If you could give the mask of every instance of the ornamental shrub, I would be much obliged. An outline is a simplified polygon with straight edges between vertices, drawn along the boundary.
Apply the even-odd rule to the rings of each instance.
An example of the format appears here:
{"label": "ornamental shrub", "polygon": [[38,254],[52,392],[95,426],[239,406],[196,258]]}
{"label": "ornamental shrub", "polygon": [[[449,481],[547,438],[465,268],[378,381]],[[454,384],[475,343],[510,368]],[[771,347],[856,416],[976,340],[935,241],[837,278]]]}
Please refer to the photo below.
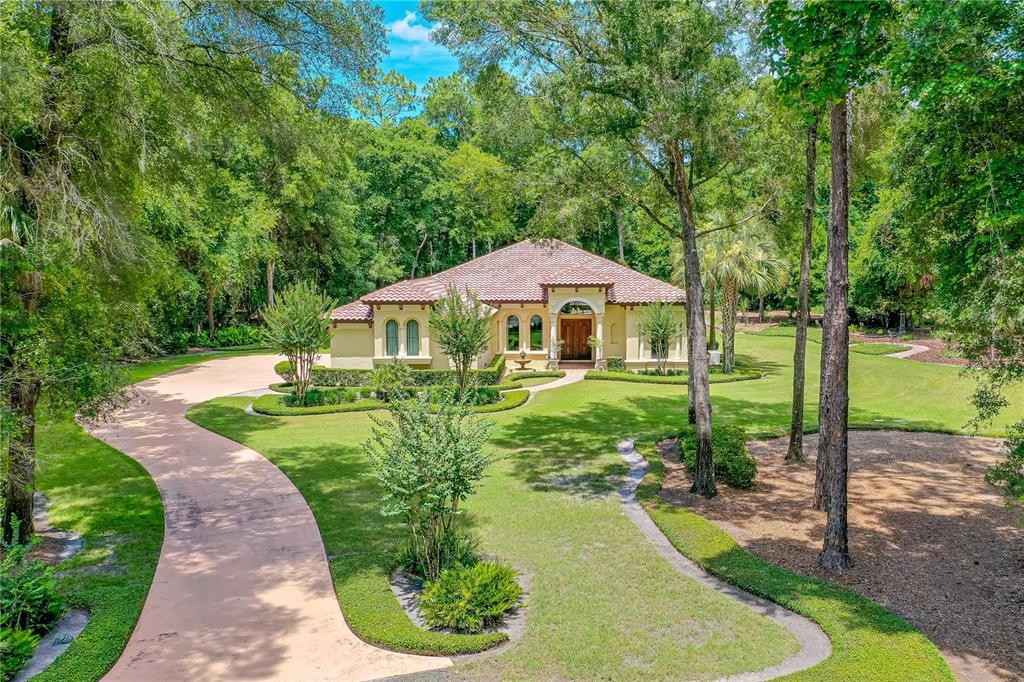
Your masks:
{"label": "ornamental shrub", "polygon": [[620,356],[609,356],[607,359],[607,370],[615,372],[626,372],[626,366],[624,358]]}
{"label": "ornamental shrub", "polygon": [[[53,569],[40,560],[32,563],[27,563],[27,556],[32,544],[12,542],[0,544],[0,552],[4,557],[0,565],[0,628],[30,631],[40,636],[48,631],[64,612],[64,604],[58,593]],[[12,523],[12,537],[18,538],[18,523],[16,519]]]}
{"label": "ornamental shrub", "polygon": [[8,627],[0,627],[0,680],[6,681],[12,679],[24,666],[30,660],[41,637],[32,631],[16,629]]}
{"label": "ornamental shrub", "polygon": [[370,378],[370,385],[378,399],[388,402],[402,400],[409,397],[412,383],[412,370],[408,365],[399,359],[395,358],[372,371]]}
{"label": "ornamental shrub", "polygon": [[486,627],[499,622],[502,617],[516,606],[523,592],[517,581],[515,572],[511,568],[494,563],[483,562],[470,566],[457,566],[444,570],[436,581],[427,583],[420,599],[420,609],[430,627],[447,628],[468,633],[479,633]]}
{"label": "ornamental shrub", "polygon": [[[734,426],[716,424],[713,430],[712,443],[713,459],[716,478],[734,487],[744,489],[751,487],[756,476],[757,470],[756,460],[747,453],[745,433],[742,429]],[[696,466],[697,441],[695,428],[689,425],[680,436],[679,441],[681,456],[690,470],[694,470]]]}
{"label": "ornamental shrub", "polygon": [[[443,536],[440,545],[440,566],[442,570],[458,566],[472,566],[478,563],[479,541],[472,535],[457,528]],[[395,564],[407,572],[423,578],[425,574],[425,568],[420,562],[415,545],[411,542],[407,542],[397,553],[395,557]]]}
{"label": "ornamental shrub", "polygon": [[257,325],[239,325],[235,326],[224,327],[216,331],[216,345],[221,348],[251,345],[261,343],[263,339],[263,332],[261,327]]}
{"label": "ornamental shrub", "polygon": [[282,399],[283,404],[290,407],[312,407],[328,405],[338,405],[353,402],[361,397],[360,391],[352,388],[330,388],[315,387],[307,389],[304,404],[298,404],[294,393],[287,393]]}

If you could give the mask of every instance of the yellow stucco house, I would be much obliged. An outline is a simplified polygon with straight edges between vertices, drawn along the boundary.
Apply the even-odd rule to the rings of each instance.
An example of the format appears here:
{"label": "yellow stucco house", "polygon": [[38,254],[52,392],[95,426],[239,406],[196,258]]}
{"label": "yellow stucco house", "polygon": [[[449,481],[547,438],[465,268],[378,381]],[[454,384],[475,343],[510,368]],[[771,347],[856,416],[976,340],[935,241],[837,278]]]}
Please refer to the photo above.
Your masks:
{"label": "yellow stucco house", "polygon": [[[605,366],[609,357],[622,357],[628,369],[653,368],[658,362],[637,332],[638,317],[643,306],[659,300],[673,304],[682,331],[670,347],[667,360],[669,368],[686,366],[685,291],[559,240],[530,241],[524,240],[431,276],[399,282],[376,291],[332,311],[331,367],[367,369],[397,357],[417,368],[449,368],[449,359],[432,340],[429,322],[429,308],[453,286],[471,291],[486,305],[493,324],[489,347],[475,364],[484,367],[499,353],[505,353],[509,369],[521,365],[534,369],[564,366]],[[592,336],[602,343],[587,343]]]}

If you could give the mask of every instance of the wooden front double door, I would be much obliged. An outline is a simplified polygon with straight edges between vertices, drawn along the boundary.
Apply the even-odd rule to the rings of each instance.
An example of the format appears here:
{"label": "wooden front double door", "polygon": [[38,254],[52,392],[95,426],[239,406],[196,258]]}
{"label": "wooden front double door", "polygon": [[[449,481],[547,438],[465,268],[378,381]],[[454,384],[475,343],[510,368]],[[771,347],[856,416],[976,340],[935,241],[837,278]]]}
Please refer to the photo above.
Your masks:
{"label": "wooden front double door", "polygon": [[561,360],[591,360],[591,349],[587,342],[588,338],[592,335],[592,319],[569,318],[560,320],[560,339],[564,342],[561,355]]}

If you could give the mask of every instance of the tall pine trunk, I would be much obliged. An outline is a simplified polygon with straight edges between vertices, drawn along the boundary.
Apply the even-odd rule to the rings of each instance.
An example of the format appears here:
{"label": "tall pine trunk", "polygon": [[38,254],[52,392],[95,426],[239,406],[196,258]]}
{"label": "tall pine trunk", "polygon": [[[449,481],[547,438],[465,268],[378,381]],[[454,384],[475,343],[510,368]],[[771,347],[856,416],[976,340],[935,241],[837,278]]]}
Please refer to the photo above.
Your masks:
{"label": "tall pine trunk", "polygon": [[816,485],[828,514],[823,547],[818,562],[826,569],[841,571],[853,566],[848,548],[847,505],[848,447],[848,295],[849,283],[848,260],[849,247],[848,236],[850,130],[849,125],[851,95],[846,100],[835,104],[831,113],[832,167],[832,181],[828,237],[828,256],[826,277],[819,417],[820,432],[818,453],[820,485]]}
{"label": "tall pine trunk", "polygon": [[216,295],[216,290],[212,285],[208,285],[207,288],[206,304],[208,328],[211,341],[215,339],[216,326],[215,325],[214,306]]}
{"label": "tall pine trunk", "polygon": [[676,143],[666,144],[666,151],[671,161],[677,206],[679,211],[682,228],[686,284],[688,339],[690,404],[694,412],[697,439],[696,468],[694,473],[692,491],[706,497],[712,497],[717,494],[712,457],[712,432],[709,381],[709,358],[704,316],[703,293],[696,239],[696,223],[693,213],[692,200],[681,151]]}
{"label": "tall pine trunk", "polygon": [[805,202],[798,300],[798,312],[794,358],[794,373],[790,439],[785,461],[790,462],[805,462],[806,457],[803,451],[804,410],[807,333],[809,321],[809,275],[812,247],[813,214],[815,201],[816,177],[816,150],[818,117],[817,112],[808,127],[806,157]]}
{"label": "tall pine trunk", "polygon": [[735,279],[730,278],[726,280],[723,287],[722,330],[722,372],[726,374],[733,372],[735,365],[735,332],[737,321],[738,295],[739,297],[738,284]]}
{"label": "tall pine trunk", "polygon": [[620,263],[625,264],[625,256],[624,252],[625,242],[625,230],[621,218],[621,210],[618,204],[618,200],[616,199],[613,210],[613,214],[617,232],[618,240],[618,259]]}
{"label": "tall pine trunk", "polygon": [[709,327],[709,348],[712,349],[716,348],[716,306],[715,297],[716,293],[714,280],[708,283],[708,293],[709,315],[710,322]]}
{"label": "tall pine trunk", "polygon": [[274,286],[275,268],[275,264],[273,260],[268,260],[266,268],[267,305],[271,308],[275,306],[275,291]]}

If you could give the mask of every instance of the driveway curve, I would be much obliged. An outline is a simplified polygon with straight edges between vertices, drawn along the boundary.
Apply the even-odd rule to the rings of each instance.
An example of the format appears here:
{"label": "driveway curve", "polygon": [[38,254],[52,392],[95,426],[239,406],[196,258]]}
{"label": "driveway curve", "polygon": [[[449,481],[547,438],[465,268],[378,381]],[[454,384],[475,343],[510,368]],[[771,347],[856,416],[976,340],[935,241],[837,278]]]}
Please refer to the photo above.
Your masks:
{"label": "driveway curve", "polygon": [[332,582],[320,533],[307,503],[289,479],[261,454],[191,423],[184,415],[191,406],[221,396],[260,389],[277,380],[273,368],[278,356],[261,355],[213,359],[136,385],[144,401],[119,413],[117,422],[92,429],[93,435],[137,460],[151,474],[161,494],[165,516],[165,536],[154,580],[135,630],[122,655],[104,679],[114,681],[169,680],[363,680],[424,671],[452,665],[447,658],[408,655],[382,650],[357,639],[345,623]]}

